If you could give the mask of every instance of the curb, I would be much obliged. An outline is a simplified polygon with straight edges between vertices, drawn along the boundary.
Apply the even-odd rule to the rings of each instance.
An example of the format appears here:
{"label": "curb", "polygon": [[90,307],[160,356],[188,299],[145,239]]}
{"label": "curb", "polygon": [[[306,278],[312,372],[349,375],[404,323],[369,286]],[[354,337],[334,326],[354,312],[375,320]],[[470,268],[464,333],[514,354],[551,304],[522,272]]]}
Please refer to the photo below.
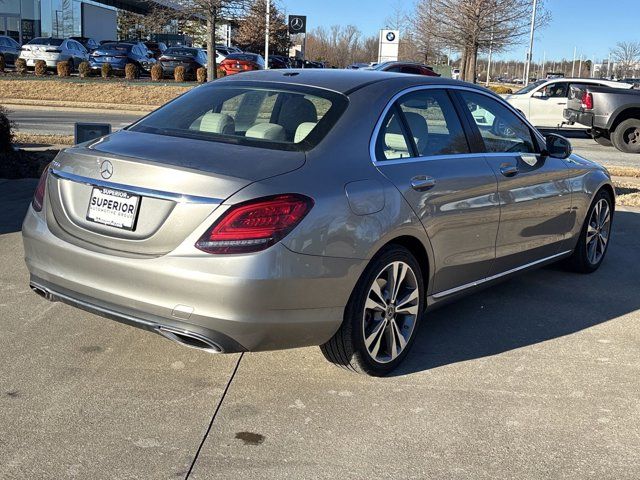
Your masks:
{"label": "curb", "polygon": [[47,100],[13,99],[0,98],[0,104],[15,110],[21,109],[32,110],[34,107],[43,109],[73,111],[80,110],[96,110],[100,111],[109,110],[115,113],[134,114],[148,113],[160,107],[160,105],[151,106],[147,105],[112,104],[64,101]]}

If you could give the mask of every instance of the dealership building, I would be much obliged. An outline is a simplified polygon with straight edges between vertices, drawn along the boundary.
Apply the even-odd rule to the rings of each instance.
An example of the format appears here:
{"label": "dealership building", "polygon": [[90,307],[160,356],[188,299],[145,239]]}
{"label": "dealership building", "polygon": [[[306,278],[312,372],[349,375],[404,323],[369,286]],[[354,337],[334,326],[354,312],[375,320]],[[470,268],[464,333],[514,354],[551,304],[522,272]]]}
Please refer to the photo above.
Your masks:
{"label": "dealership building", "polygon": [[148,12],[151,3],[144,0],[103,0],[99,1],[87,0],[0,0],[0,35],[10,36],[20,43],[25,43],[35,37],[43,36],[47,37],[66,38],[72,36],[83,36],[98,40],[117,39],[117,16],[118,10],[124,10],[136,13],[144,14]]}

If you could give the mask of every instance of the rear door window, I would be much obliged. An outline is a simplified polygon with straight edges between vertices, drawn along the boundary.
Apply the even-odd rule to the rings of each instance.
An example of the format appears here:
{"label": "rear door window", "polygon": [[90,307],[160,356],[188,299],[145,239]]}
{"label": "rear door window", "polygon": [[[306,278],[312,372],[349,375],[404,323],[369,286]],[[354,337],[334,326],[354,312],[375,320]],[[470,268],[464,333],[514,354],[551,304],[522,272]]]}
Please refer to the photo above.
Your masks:
{"label": "rear door window", "polygon": [[403,113],[412,136],[419,156],[427,156],[469,153],[469,148],[462,124],[446,91],[437,89],[426,89],[407,94],[398,101],[398,105]]}

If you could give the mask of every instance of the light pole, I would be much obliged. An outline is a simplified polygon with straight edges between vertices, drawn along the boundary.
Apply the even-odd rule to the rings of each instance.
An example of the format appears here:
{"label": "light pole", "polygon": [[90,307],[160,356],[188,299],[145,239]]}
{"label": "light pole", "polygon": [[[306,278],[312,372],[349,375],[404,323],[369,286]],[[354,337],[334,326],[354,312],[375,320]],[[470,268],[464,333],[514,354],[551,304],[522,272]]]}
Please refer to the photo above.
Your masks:
{"label": "light pole", "polygon": [[266,17],[265,40],[265,69],[269,68],[268,60],[269,54],[269,40],[270,18],[270,0],[266,0]]}
{"label": "light pole", "polygon": [[577,51],[577,47],[574,47],[574,52],[572,66],[572,72],[571,76],[572,78],[575,77],[575,64]]}
{"label": "light pole", "polygon": [[525,72],[524,86],[528,85],[529,81],[529,76],[532,57],[534,36],[535,24],[537,5],[537,0],[533,0],[533,5],[531,21],[530,32],[529,47],[527,55],[527,62]]}

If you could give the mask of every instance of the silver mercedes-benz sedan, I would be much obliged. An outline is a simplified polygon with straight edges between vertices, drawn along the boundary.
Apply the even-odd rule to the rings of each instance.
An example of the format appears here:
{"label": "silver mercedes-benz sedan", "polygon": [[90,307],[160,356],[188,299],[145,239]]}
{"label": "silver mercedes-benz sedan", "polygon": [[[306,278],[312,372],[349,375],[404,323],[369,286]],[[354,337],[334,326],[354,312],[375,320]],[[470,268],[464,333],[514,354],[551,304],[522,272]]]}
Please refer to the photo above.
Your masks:
{"label": "silver mercedes-benz sedan", "polygon": [[319,345],[329,362],[377,376],[387,374],[406,357],[426,310],[530,268],[565,259],[574,270],[593,273],[602,263],[609,242],[615,198],[609,174],[600,166],[571,153],[570,143],[557,135],[543,136],[502,99],[481,87],[441,78],[388,73],[307,69],[257,72],[228,77],[194,89],[119,132],[62,151],[43,174],[23,225],[24,246],[32,290],[50,300],[60,301],[112,319],[161,334],[174,341],[210,352],[239,352]]}

